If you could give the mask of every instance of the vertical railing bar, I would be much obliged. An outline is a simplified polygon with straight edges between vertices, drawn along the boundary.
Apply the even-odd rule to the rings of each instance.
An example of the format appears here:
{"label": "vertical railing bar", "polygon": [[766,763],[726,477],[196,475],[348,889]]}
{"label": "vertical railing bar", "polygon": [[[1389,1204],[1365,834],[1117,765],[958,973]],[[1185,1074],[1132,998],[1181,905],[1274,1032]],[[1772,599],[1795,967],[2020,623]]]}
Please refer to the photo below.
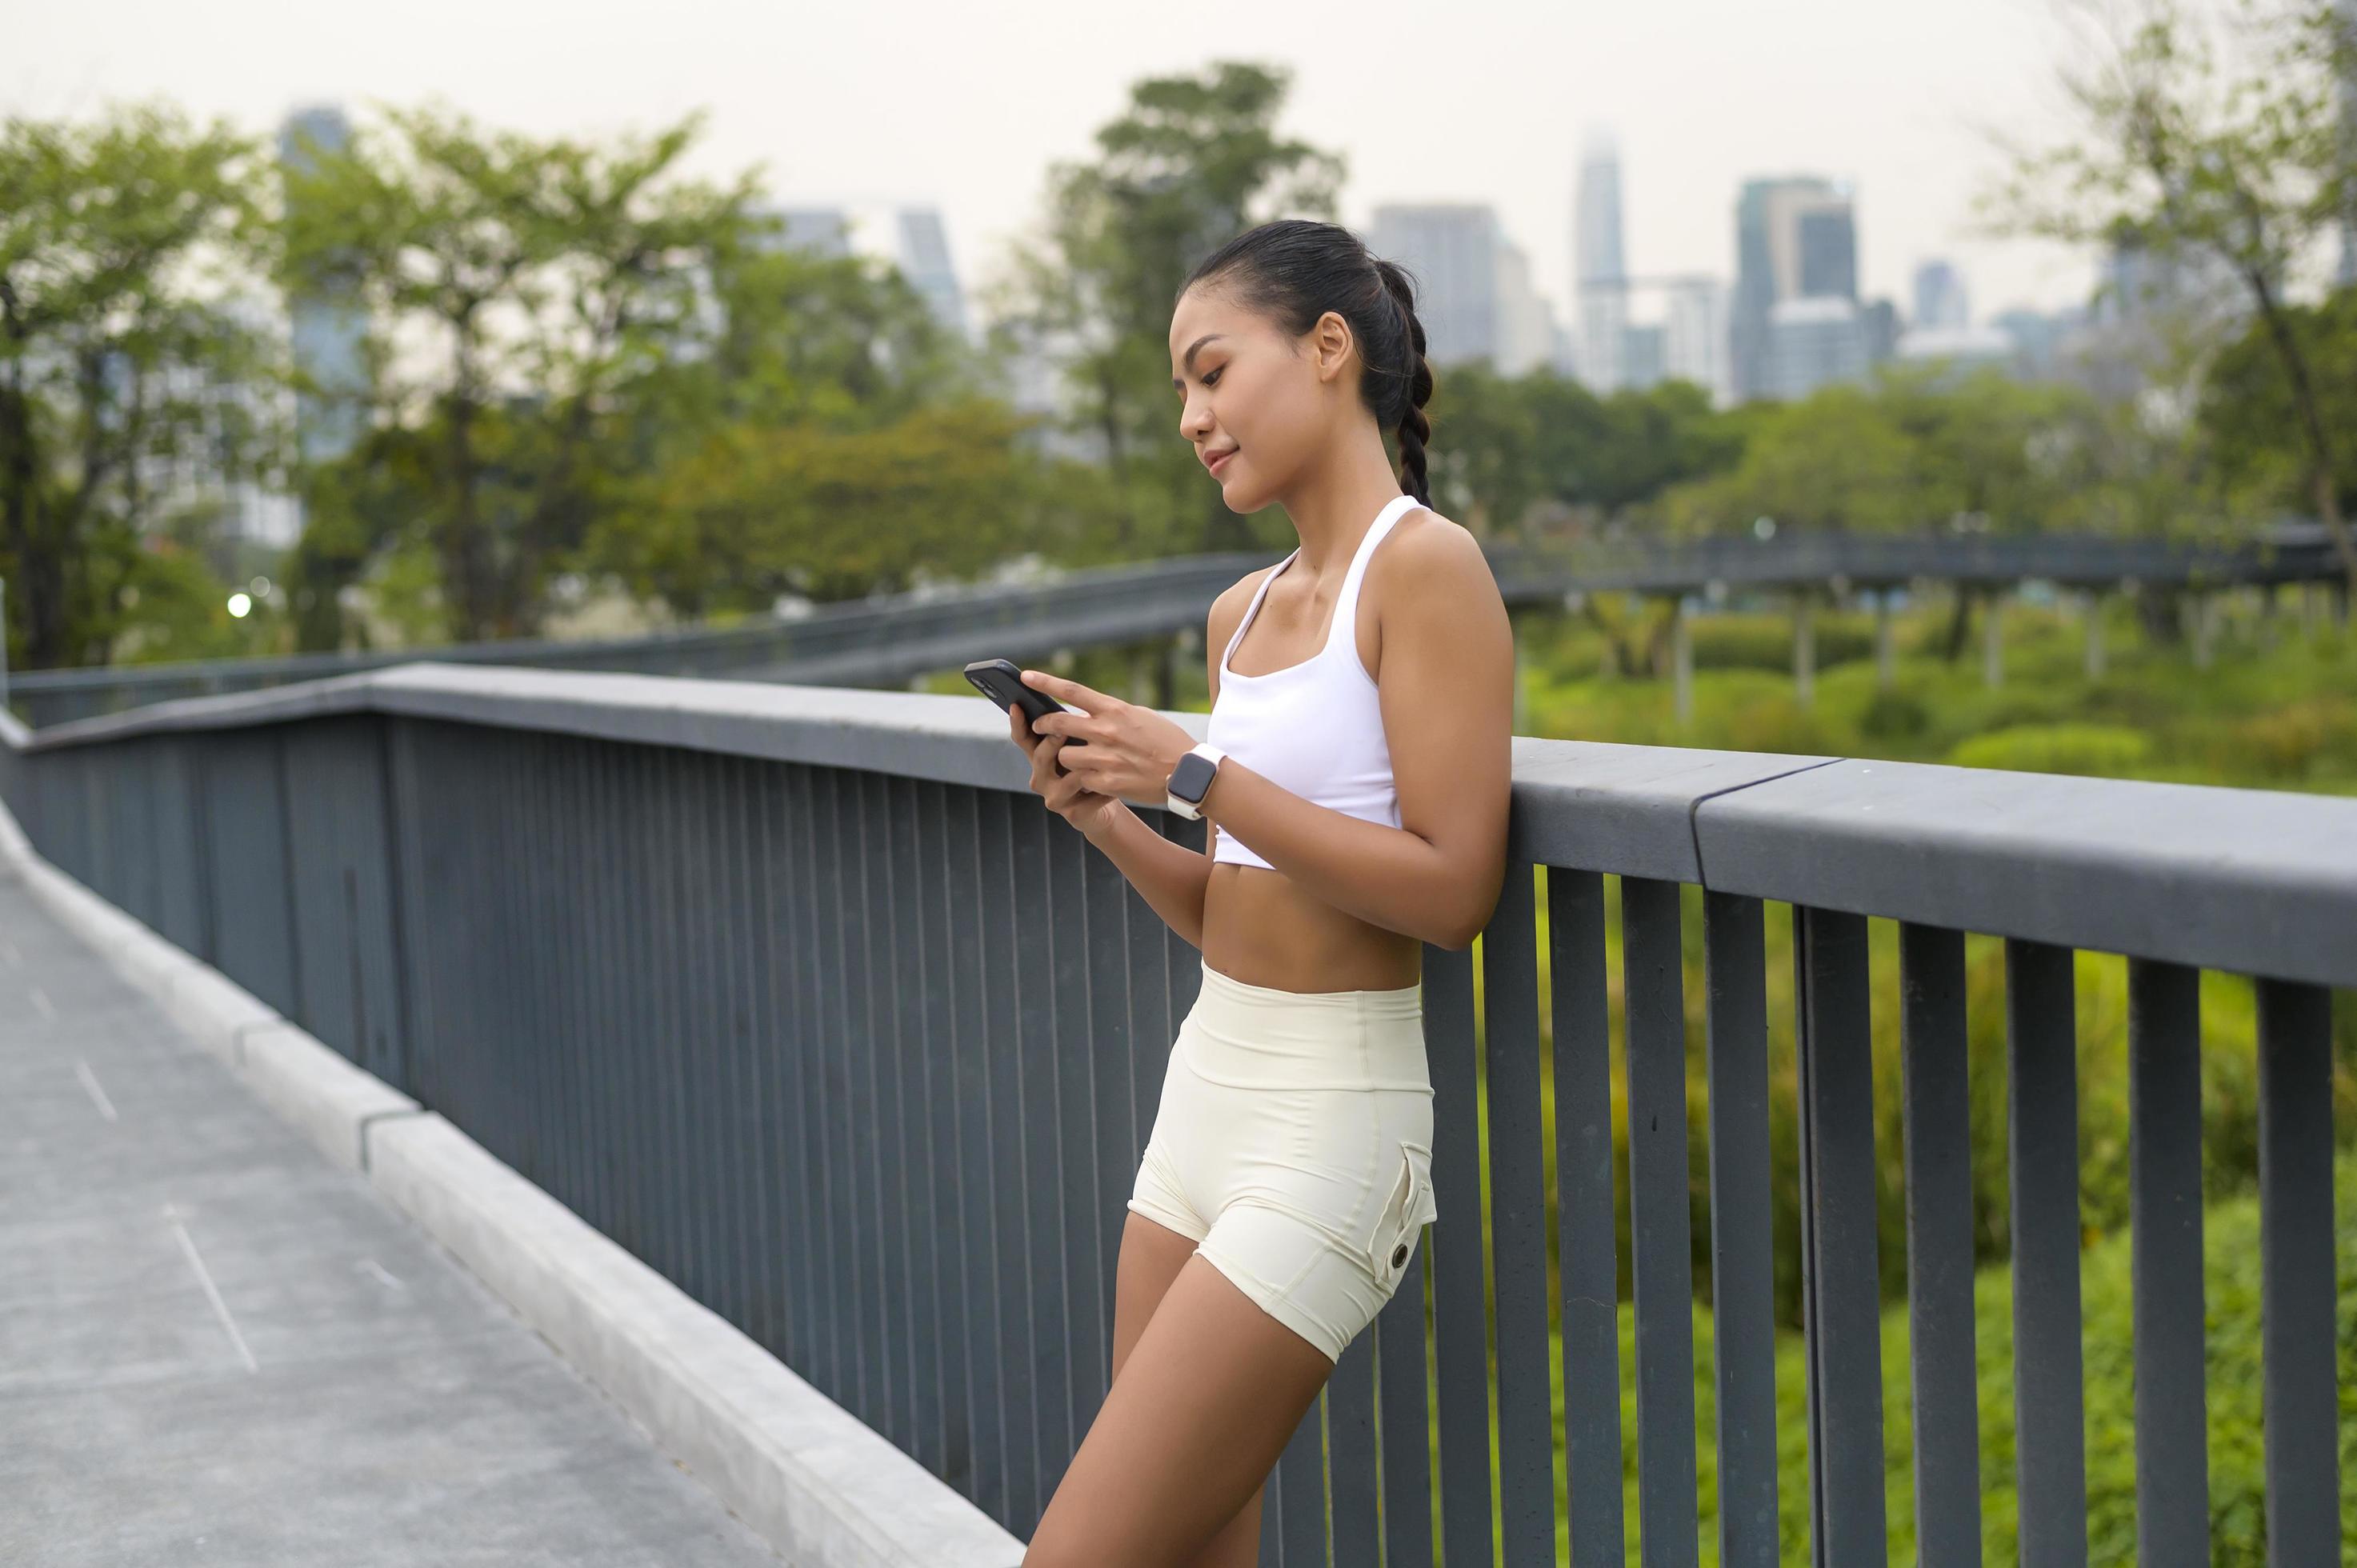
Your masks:
{"label": "vertical railing bar", "polygon": [[928,1142],[930,1243],[925,1254],[931,1333],[935,1335],[932,1374],[939,1413],[939,1473],[947,1484],[971,1498],[975,1489],[968,1375],[965,1271],[963,1253],[963,1218],[957,1200],[960,1173],[956,1010],[959,997],[954,910],[972,907],[952,902],[944,800],[950,787],[935,780],[919,780],[914,789],[919,902],[919,973],[922,1003],[923,1092]]}
{"label": "vertical railing bar", "polygon": [[2131,1219],[2137,1560],[2149,1568],[2194,1567],[2210,1563],[2204,1309],[2200,971],[2190,966],[2131,958],[2127,961]]}
{"label": "vertical railing bar", "polygon": [[2334,1173],[2331,1115],[2331,993],[2325,987],[2262,976],[2255,979],[2259,1025],[2259,1153],[2266,1531],[2270,1568],[2331,1562],[2341,1548],[2340,1530]]}
{"label": "vertical railing bar", "polygon": [[1489,1564],[1494,1555],[1491,1460],[1491,1433],[1479,1111],[1479,1054],[1471,953],[1426,943],[1423,956],[1424,1024],[1435,1094],[1434,1194],[1438,1215],[1426,1243],[1434,1273],[1443,1557],[1448,1563]]}
{"label": "vertical railing bar", "polygon": [[769,761],[760,768],[759,811],[766,898],[762,932],[770,995],[773,1109],[784,1134],[766,1179],[776,1185],[783,1218],[771,1270],[783,1314],[779,1354],[805,1377],[813,1362],[814,1261],[823,1254],[812,1208],[820,1167],[810,1122],[815,1110],[808,1090],[810,1038],[803,1018],[807,987],[802,976],[810,941],[803,929],[799,897],[808,867],[799,850],[802,813],[794,783],[800,766]]}
{"label": "vertical railing bar", "polygon": [[1094,1338],[1085,1368],[1076,1365],[1074,1380],[1086,1415],[1077,1430],[1084,1434],[1109,1391],[1121,1240],[1129,1217],[1125,1203],[1134,1185],[1139,1148],[1133,1141],[1133,1064],[1137,1057],[1128,920],[1136,895],[1112,859],[1080,840],[1088,939],[1084,1045],[1089,1060],[1094,1180],[1091,1200],[1097,1254]]}
{"label": "vertical railing bar", "polygon": [[1031,1254],[1026,1146],[1037,1111],[1027,1096],[1025,1037],[1020,1022],[1017,977],[1018,921],[1036,915],[1036,901],[1020,895],[1016,874],[1019,860],[1009,797],[987,790],[978,795],[984,893],[977,922],[986,960],[983,971],[992,1078],[990,1192],[996,1200],[992,1244],[999,1291],[997,1354],[1005,1411],[1007,1501],[1003,1524],[1028,1540],[1043,1509],[1035,1410],[1036,1380],[1030,1370],[1034,1325],[1029,1283]]}
{"label": "vertical railing bar", "polygon": [[746,757],[718,757],[721,827],[714,837],[720,851],[721,927],[715,944],[724,957],[724,1011],[728,1069],[721,1093],[721,1116],[729,1124],[721,1184],[728,1194],[728,1249],[737,1326],[756,1342],[761,1339],[764,1296],[757,1265],[772,1244],[764,1211],[759,1143],[761,1139],[761,1083],[756,1060],[759,1025],[754,1014],[754,931],[759,931],[752,898],[752,836],[745,811],[745,789],[754,763]]}
{"label": "vertical railing bar", "polygon": [[1055,1476],[1060,1479],[1102,1401],[1102,1367],[1106,1362],[1099,1242],[1108,1206],[1100,1201],[1096,1172],[1095,1101],[1089,1004],[1091,933],[1087,883],[1092,847],[1067,824],[1033,800],[1024,801],[1042,843],[1039,866],[1044,904],[1036,918],[1047,928],[1052,983],[1047,1011],[1052,1062],[1057,1079],[1057,1184],[1063,1220],[1056,1230],[1062,1281],[1064,1403],[1060,1442],[1053,1445]]}
{"label": "vertical railing bar", "polygon": [[866,822],[861,838],[870,908],[866,972],[874,1075],[877,1178],[876,1214],[880,1309],[873,1315],[880,1360],[888,1368],[886,1420],[878,1428],[904,1453],[912,1448],[918,1413],[911,1383],[913,1332],[908,1261],[909,1220],[906,1202],[909,1155],[904,1135],[901,1011],[901,895],[897,873],[900,837],[896,779],[869,771],[862,776],[861,798]]}
{"label": "vertical railing bar", "polygon": [[1000,1378],[1005,1360],[996,1217],[1002,1168],[996,1159],[991,1120],[995,1071],[990,1046],[993,1017],[984,953],[992,943],[987,920],[994,907],[983,865],[992,843],[981,816],[977,789],[945,788],[943,839],[951,916],[968,911],[985,929],[950,944],[953,1008],[947,1047],[956,1066],[959,1258],[966,1329],[966,1400],[976,1506],[1005,1525],[1016,1516],[1007,1478],[1008,1429]]}
{"label": "vertical railing bar", "polygon": [[1374,1384],[1376,1329],[1373,1325],[1347,1346],[1326,1387],[1329,1485],[1331,1499],[1331,1553],[1336,1565],[1377,1564],[1381,1559]]}
{"label": "vertical railing bar", "polygon": [[662,1015],[663,1102],[667,1110],[662,1165],[666,1191],[666,1229],[673,1234],[674,1282],[695,1295],[704,1272],[688,1167],[695,1134],[687,1119],[694,997],[687,974],[694,945],[687,920],[692,900],[688,859],[693,842],[687,819],[686,759],[674,748],[662,748],[658,754],[659,802],[655,810],[663,832],[662,925],[670,934],[661,968],[666,1003]]}
{"label": "vertical railing bar", "polygon": [[846,861],[845,1035],[853,1114],[849,1122],[856,1153],[852,1167],[857,1181],[853,1223],[856,1246],[859,1313],[855,1322],[861,1348],[863,1421],[898,1442],[898,1379],[892,1336],[885,1326],[899,1305],[891,1296],[884,1268],[888,1222],[883,1206],[886,1129],[883,1019],[876,994],[888,963],[880,950],[885,915],[877,908],[877,879],[873,874],[881,837],[872,798],[875,776],[864,769],[845,773],[840,785]]}
{"label": "vertical railing bar", "polygon": [[1310,1402],[1278,1458],[1271,1486],[1281,1492],[1283,1502],[1279,1515],[1280,1552],[1273,1568],[1328,1568],[1328,1546],[1323,1447],[1323,1392]]}
{"label": "vertical railing bar", "polygon": [[[1029,1299],[1030,1328],[1020,1364],[1028,1369],[1034,1391],[1032,1413],[1038,1508],[1043,1509],[1076,1446],[1071,1426],[1065,1230],[1067,1219],[1062,1198],[1063,1091],[1057,1049],[1054,984],[1024,983],[1016,993],[1023,1069],[1021,1110],[1026,1119],[1022,1190],[1028,1201],[1025,1285]],[[1056,916],[1051,861],[1054,852],[1036,801],[1018,798],[1010,804],[1009,840],[1013,852],[1015,929],[1020,932],[1053,931]],[[1027,983],[1037,971],[1027,966],[1022,976]]]}
{"label": "vertical railing bar", "polygon": [[618,807],[617,748],[601,743],[585,749],[582,839],[587,848],[587,881],[584,892],[590,925],[587,954],[590,981],[587,1025],[582,1047],[592,1076],[597,1145],[593,1176],[597,1223],[617,1240],[624,1240],[619,1187],[630,1112],[620,1076],[627,1054],[637,1045],[625,1023],[631,960],[621,910],[625,905],[620,853],[623,814]]}
{"label": "vertical railing bar", "polygon": [[1762,904],[1759,898],[1706,891],[1704,896],[1707,1098],[1719,1552],[1722,1564],[1772,1568],[1779,1559],[1771,1174]]}
{"label": "vertical railing bar", "polygon": [[2087,1548],[2073,954],[2071,949],[2008,936],[2005,940],[2007,1035],[2010,1206],[2014,1284],[2016,1453],[2023,1568],[2084,1568]]}
{"label": "vertical railing bar", "polygon": [[1902,1094],[1910,1338],[1917,1536],[1927,1562],[1977,1565],[1982,1553],[1974,1288],[1975,1270],[1964,932],[1901,921],[1900,966]]}
{"label": "vertical railing bar", "polygon": [[1574,1562],[1620,1563],[1625,1557],[1616,1213],[1605,888],[1601,873],[1550,865],[1547,870],[1560,1268],[1563,1405],[1566,1412],[1566,1458],[1571,1556]]}
{"label": "vertical railing bar", "polygon": [[1887,1554],[1879,1336],[1880,1331],[1867,917],[1848,911],[1795,905],[1796,1004],[1802,1116],[1800,1132],[1813,1562],[1824,1566],[1883,1561]]}
{"label": "vertical railing bar", "polygon": [[1394,1296],[1377,1315],[1374,1344],[1383,1568],[1431,1568],[1435,1549],[1432,1507],[1431,1406],[1427,1397],[1430,1349],[1428,1339],[1426,1248],[1420,1248],[1410,1256]]}
{"label": "vertical railing bar", "polygon": [[1481,939],[1491,1219],[1495,1309],[1501,1543],[1508,1563],[1551,1561],[1555,1544],[1554,1416],[1548,1380],[1523,1374],[1546,1366],[1549,1359],[1545,1183],[1534,899],[1534,865],[1512,861]]}
{"label": "vertical railing bar", "polygon": [[727,1320],[735,1317],[725,1209],[728,1197],[720,1178],[724,1163],[716,1145],[725,1135],[722,1107],[726,1037],[722,976],[716,959],[714,923],[716,898],[718,832],[714,808],[716,755],[682,750],[677,754],[681,764],[684,831],[686,965],[682,978],[685,1003],[683,1113],[688,1142],[683,1173],[699,1261],[700,1298]]}
{"label": "vertical railing bar", "polygon": [[1699,1560],[1698,1489],[1695,1422],[1691,1226],[1680,885],[1664,879],[1623,875],[1620,880],[1623,940],[1632,1289],[1634,1294],[1636,1414],[1641,1547],[1647,1568],[1689,1568]]}
{"label": "vertical railing bar", "polygon": [[845,900],[843,858],[845,828],[839,812],[840,769],[814,767],[811,771],[812,841],[815,848],[813,893],[819,958],[813,985],[813,1039],[821,1059],[815,1099],[828,1139],[824,1160],[830,1307],[824,1363],[834,1382],[827,1391],[838,1402],[856,1409],[863,1401],[857,1320],[859,1312],[856,1259],[858,1143],[845,1062],[847,1051],[843,949],[849,913]]}
{"label": "vertical railing bar", "polygon": [[942,1461],[938,1355],[939,1326],[931,1263],[933,1231],[940,1219],[930,1200],[932,1156],[924,1063],[928,1044],[917,796],[919,782],[910,777],[888,777],[886,800],[890,841],[893,941],[886,977],[891,996],[893,1055],[897,1079],[893,1117],[899,1170],[895,1199],[908,1346],[904,1369],[910,1414],[909,1451],[937,1476]]}

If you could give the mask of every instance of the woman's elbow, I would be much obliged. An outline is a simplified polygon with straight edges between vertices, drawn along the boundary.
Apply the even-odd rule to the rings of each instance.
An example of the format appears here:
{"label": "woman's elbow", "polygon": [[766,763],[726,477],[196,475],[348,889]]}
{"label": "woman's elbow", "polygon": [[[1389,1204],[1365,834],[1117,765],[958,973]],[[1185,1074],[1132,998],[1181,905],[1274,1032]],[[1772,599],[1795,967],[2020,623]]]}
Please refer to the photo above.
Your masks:
{"label": "woman's elbow", "polygon": [[1488,875],[1458,907],[1462,912],[1448,931],[1448,940],[1440,944],[1451,950],[1467,950],[1485,929],[1495,912],[1503,886],[1502,867]]}

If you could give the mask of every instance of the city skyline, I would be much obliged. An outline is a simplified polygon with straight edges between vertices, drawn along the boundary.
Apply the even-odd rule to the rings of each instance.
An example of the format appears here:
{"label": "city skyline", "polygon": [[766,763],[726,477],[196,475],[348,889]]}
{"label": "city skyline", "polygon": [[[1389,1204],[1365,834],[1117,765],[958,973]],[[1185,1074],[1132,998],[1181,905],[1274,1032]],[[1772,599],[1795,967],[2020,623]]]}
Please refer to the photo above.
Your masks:
{"label": "city skyline", "polygon": [[[1133,81],[1237,58],[1286,65],[1295,79],[1278,129],[1350,159],[1338,217],[1364,234],[1379,205],[1487,203],[1559,323],[1572,323],[1572,231],[1582,143],[1601,126],[1620,147],[1625,262],[1631,274],[1736,275],[1733,210],[1744,180],[1810,172],[1846,182],[1857,200],[1859,294],[1909,300],[1916,267],[1942,256],[1964,272],[1977,314],[2083,302],[2098,261],[2047,244],[1975,241],[1959,231],[1969,189],[1996,171],[1970,121],[2032,127],[2061,38],[2029,0],[2008,0],[1959,28],[1951,17],[1894,16],[1857,0],[1824,0],[1805,16],[1768,18],[1723,0],[1693,0],[1641,16],[1565,18],[1542,9],[1494,4],[1455,14],[1445,30],[1407,6],[1361,7],[1348,31],[1308,12],[1265,14],[1258,32],[1206,45],[1167,21],[1061,4],[1027,7],[1027,28],[946,5],[786,18],[727,6],[690,7],[675,29],[604,27],[621,8],[515,0],[491,13],[425,0],[394,31],[339,14],[319,16],[296,41],[248,0],[227,0],[202,17],[147,3],[26,18],[14,69],[0,72],[0,109],[46,117],[89,115],[106,102],[161,94],[261,134],[304,103],[334,101],[364,118],[371,100],[442,102],[491,124],[547,134],[643,131],[700,106],[711,116],[685,166],[716,178],[759,162],[779,204],[936,206],[962,279],[971,287],[997,274],[1007,242],[1037,222],[1050,162],[1092,156],[1095,129],[1123,112]],[[560,36],[565,69],[509,70],[524,40]],[[877,113],[886,84],[930,108],[921,115]],[[905,44],[918,17],[931,47],[913,57]],[[1413,38],[1414,75],[1397,75],[1402,40]],[[1367,91],[1387,72],[1412,92]],[[442,47],[451,35],[476,39],[465,54]],[[740,45],[702,48],[724,29]],[[1057,37],[1052,59],[1028,43]]]}

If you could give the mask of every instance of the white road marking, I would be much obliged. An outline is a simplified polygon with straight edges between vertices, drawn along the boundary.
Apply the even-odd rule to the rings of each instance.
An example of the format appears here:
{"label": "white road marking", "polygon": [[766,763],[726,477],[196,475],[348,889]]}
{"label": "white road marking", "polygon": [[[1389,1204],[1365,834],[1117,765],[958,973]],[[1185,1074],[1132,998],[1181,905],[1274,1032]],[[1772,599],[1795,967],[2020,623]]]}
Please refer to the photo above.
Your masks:
{"label": "white road marking", "polygon": [[118,1121],[117,1112],[105,1094],[86,1059],[78,1060],[76,1071],[78,1077],[96,1105],[101,1114],[109,1122]]}
{"label": "white road marking", "polygon": [[170,1222],[181,1247],[192,1266],[216,1313],[250,1371],[258,1372],[258,1363],[247,1345],[203,1263],[188,1234],[178,1219],[174,1219]]}
{"label": "white road marking", "polygon": [[30,989],[31,1001],[46,1021],[55,1021],[58,1016],[57,1010],[41,988],[35,986]]}

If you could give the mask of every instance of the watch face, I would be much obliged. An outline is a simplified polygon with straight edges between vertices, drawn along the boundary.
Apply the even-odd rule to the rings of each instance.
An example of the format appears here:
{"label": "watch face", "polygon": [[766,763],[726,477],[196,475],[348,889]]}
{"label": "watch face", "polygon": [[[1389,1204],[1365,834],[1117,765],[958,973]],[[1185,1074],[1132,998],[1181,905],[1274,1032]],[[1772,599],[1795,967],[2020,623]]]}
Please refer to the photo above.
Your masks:
{"label": "watch face", "polygon": [[1216,765],[1200,753],[1189,752],[1181,757],[1174,768],[1169,784],[1169,792],[1190,802],[1200,801],[1214,773]]}

